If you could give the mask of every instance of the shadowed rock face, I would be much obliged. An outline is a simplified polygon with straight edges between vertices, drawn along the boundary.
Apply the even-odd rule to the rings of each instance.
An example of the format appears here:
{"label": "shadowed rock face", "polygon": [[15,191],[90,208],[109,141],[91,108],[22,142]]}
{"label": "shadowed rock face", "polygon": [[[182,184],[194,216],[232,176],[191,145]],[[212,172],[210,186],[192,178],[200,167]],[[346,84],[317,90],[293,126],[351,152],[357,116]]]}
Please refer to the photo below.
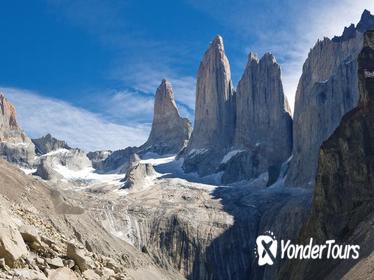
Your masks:
{"label": "shadowed rock face", "polygon": [[154,113],[152,128],[149,138],[144,145],[140,147],[140,150],[154,152],[160,154],[166,154],[177,153],[186,146],[190,137],[192,129],[191,124],[188,119],[182,118],[179,114],[171,85],[169,81],[163,80],[161,84],[158,88],[155,96]]}
{"label": "shadowed rock face", "polygon": [[362,48],[363,40],[362,32],[370,28],[374,28],[374,17],[366,10],[362,16],[361,20],[355,29],[350,28],[346,29],[341,37],[336,37],[332,40],[326,38],[318,42],[310,52],[303,68],[303,73],[300,79],[296,93],[293,132],[293,156],[286,184],[290,186],[305,187],[313,187],[317,166],[319,148],[322,143],[334,130],[338,125],[343,115],[356,106],[358,101],[357,78],[357,56]]}
{"label": "shadowed rock face", "polygon": [[156,175],[156,173],[152,165],[148,164],[137,163],[135,164],[129,168],[124,179],[124,184],[122,188],[123,189],[127,189],[130,191],[140,191],[145,189],[150,186],[148,186],[147,177],[151,177]]}
{"label": "shadowed rock face", "polygon": [[[283,92],[280,68],[271,54],[266,54],[260,61],[251,53],[245,71],[238,85],[236,94],[232,88],[229,62],[225,55],[222,38],[217,36],[207,50],[200,65],[197,78],[195,124],[190,143],[187,148],[183,167],[186,172],[196,171],[201,177],[220,171],[224,172],[222,179],[223,183],[230,183],[241,180],[247,180],[255,177],[266,171],[271,166],[278,166],[290,156],[292,145],[292,121],[288,104]],[[237,154],[227,160],[223,160],[228,153]]]}
{"label": "shadowed rock face", "polygon": [[46,154],[52,151],[55,151],[59,149],[71,149],[66,143],[65,141],[59,140],[53,137],[52,136],[51,134],[47,134],[47,135],[37,139],[31,139],[34,144],[36,148],[37,153],[42,154]]}
{"label": "shadowed rock face", "polygon": [[234,106],[230,67],[229,63],[224,51],[223,38],[217,35],[205,53],[200,65],[197,76],[196,100],[194,129],[188,146],[188,150],[206,148],[224,148],[231,144],[234,130]]}
{"label": "shadowed rock face", "polygon": [[287,160],[291,154],[292,146],[292,120],[288,102],[283,92],[280,67],[276,62],[275,58],[271,54],[267,53],[259,60],[256,56],[251,53],[244,73],[238,85],[236,93],[236,117],[235,146],[246,149],[252,150],[261,145],[262,149],[269,165],[279,164]]}
{"label": "shadowed rock face", "polygon": [[[360,256],[364,258],[374,250],[374,238],[372,232],[372,222],[374,210],[374,69],[374,31],[365,33],[363,48],[358,58],[358,68],[360,102],[358,106],[344,116],[339,126],[328,140],[323,143],[320,151],[313,204],[311,217],[303,230],[300,238],[302,242],[306,242],[310,237],[314,237],[320,244],[329,239],[333,239],[342,244],[361,244]],[[352,261],[342,261],[324,260],[322,261],[303,261],[292,263],[283,275],[283,279],[325,279],[327,275],[334,276],[336,280],[341,277],[356,264]],[[366,279],[372,279],[374,275],[372,269],[371,274],[366,275]],[[352,273],[359,273],[360,268],[356,268]],[[345,279],[358,279],[352,276]]]}
{"label": "shadowed rock face", "polygon": [[185,155],[183,167],[186,172],[196,172],[201,176],[208,175],[217,172],[221,160],[224,155],[226,150],[232,145],[235,127],[235,98],[231,80],[230,66],[224,51],[223,40],[221,36],[217,35],[205,53],[200,65],[197,76],[196,95],[195,118],[194,128],[191,137],[190,141],[185,151]]}
{"label": "shadowed rock face", "polygon": [[31,141],[17,124],[16,115],[16,111],[13,105],[0,93],[0,156],[9,161],[24,165],[32,165],[34,161],[35,153],[35,147]]}

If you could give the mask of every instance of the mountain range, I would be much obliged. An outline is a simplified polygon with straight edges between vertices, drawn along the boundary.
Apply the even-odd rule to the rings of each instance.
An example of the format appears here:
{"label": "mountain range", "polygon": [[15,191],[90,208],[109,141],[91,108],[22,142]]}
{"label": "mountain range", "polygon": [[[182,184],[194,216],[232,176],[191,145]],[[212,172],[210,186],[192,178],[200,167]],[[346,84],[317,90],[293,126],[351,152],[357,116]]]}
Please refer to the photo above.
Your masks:
{"label": "mountain range", "polygon": [[[260,58],[251,51],[243,74],[237,86],[233,86],[229,61],[225,53],[223,37],[217,35],[209,45],[198,68],[196,83],[196,100],[194,124],[180,115],[170,81],[162,80],[156,91],[152,127],[148,140],[140,147],[128,147],[115,151],[82,151],[49,134],[38,139],[30,139],[17,123],[16,109],[6,98],[4,93],[0,95],[0,236],[0,279],[269,279],[370,279],[374,277],[370,264],[373,260],[374,247],[372,226],[374,187],[374,115],[374,16],[365,9],[359,23],[345,28],[341,36],[319,40],[310,51],[298,84],[293,117],[283,90],[280,66],[270,52]],[[277,238],[306,244],[311,236],[320,242],[332,239],[345,243],[361,244],[361,254],[359,260],[277,260],[273,266],[259,266],[254,251],[257,236],[270,230]]]}

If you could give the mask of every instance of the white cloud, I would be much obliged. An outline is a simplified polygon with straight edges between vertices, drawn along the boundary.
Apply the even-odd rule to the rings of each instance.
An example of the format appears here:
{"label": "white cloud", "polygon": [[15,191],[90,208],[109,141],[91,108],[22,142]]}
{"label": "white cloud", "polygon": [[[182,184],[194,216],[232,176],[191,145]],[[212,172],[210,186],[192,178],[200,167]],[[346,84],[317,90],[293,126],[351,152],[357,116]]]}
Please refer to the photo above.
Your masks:
{"label": "white cloud", "polygon": [[101,116],[80,108],[75,107],[67,103],[60,100],[43,97],[33,92],[14,88],[1,88],[7,97],[16,107],[18,116],[18,120],[23,129],[27,132],[29,136],[34,138],[50,133],[57,138],[67,141],[70,146],[82,148],[87,151],[110,149],[114,150],[131,146],[140,145],[146,141],[151,127],[147,124],[129,126],[121,125],[106,121]]}
{"label": "white cloud", "polygon": [[110,90],[112,91],[102,92],[94,94],[95,98],[90,99],[90,107],[95,107],[98,111],[103,113],[108,119],[118,123],[152,123],[154,102],[154,94],[147,94],[132,90]]}
{"label": "white cloud", "polygon": [[184,105],[191,111],[193,111],[195,107],[195,86],[196,82],[194,77],[189,76],[177,75],[174,71],[165,67],[163,69],[157,68],[157,62],[154,67],[149,63],[135,63],[132,67],[130,72],[125,69],[117,69],[120,80],[121,79],[127,83],[132,85],[132,87],[141,92],[145,92],[154,94],[163,79],[167,79],[171,82],[176,101],[182,106],[179,106],[180,112],[186,117],[191,118],[191,114],[181,108]]}

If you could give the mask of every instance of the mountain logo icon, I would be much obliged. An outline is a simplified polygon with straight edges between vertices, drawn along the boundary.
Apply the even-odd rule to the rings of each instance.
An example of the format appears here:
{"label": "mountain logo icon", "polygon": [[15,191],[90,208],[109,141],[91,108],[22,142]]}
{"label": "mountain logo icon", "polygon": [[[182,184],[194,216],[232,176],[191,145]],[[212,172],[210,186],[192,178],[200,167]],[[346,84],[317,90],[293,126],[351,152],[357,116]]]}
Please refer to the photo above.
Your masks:
{"label": "mountain logo icon", "polygon": [[278,243],[273,233],[271,232],[265,232],[265,234],[263,235],[259,235],[256,240],[256,245],[258,260],[258,265],[261,266],[268,264],[269,265],[273,265],[275,261],[277,253]]}

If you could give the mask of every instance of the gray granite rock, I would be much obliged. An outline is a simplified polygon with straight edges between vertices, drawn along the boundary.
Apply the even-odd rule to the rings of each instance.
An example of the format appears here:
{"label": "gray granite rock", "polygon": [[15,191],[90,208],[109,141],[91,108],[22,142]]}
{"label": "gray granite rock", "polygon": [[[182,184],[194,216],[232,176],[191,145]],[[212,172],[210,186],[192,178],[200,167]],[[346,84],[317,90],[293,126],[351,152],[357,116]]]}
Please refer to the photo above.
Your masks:
{"label": "gray granite rock", "polygon": [[156,91],[154,106],[154,113],[151,133],[146,143],[139,148],[145,152],[153,152],[161,155],[166,154],[172,154],[180,152],[187,144],[192,132],[192,127],[189,120],[180,116],[175,100],[172,87],[170,82],[164,79]]}
{"label": "gray granite rock", "polygon": [[35,156],[35,149],[34,145],[28,137],[22,130],[19,126],[16,119],[16,112],[15,108],[5,97],[1,92],[0,94],[0,157],[8,161],[22,165],[27,166],[31,166],[34,164]]}
{"label": "gray granite rock", "polygon": [[361,32],[368,28],[374,28],[374,17],[369,12],[365,11],[362,16],[360,23],[357,25],[353,36],[345,36],[344,40],[339,40],[335,38],[332,40],[325,38],[317,43],[311,50],[303,67],[303,72],[298,85],[295,102],[294,123],[293,159],[292,159],[288,176],[286,182],[287,186],[302,187],[313,187],[317,167],[318,153],[320,146],[324,140],[328,138],[338,125],[343,115],[357,105],[358,99],[357,80],[357,57],[362,47],[363,41],[363,36]]}
{"label": "gray granite rock", "polygon": [[123,185],[122,189],[127,189],[131,191],[139,191],[147,188],[151,182],[150,178],[156,175],[156,173],[152,165],[150,164],[145,164],[139,163],[129,168],[123,181],[124,181],[124,185]]}
{"label": "gray granite rock", "polygon": [[224,49],[223,40],[221,36],[216,36],[205,53],[200,65],[197,76],[196,97],[195,119],[194,128],[188,148],[188,150],[206,148],[224,148],[231,145],[234,129],[234,102],[230,68],[229,62],[225,54]]}
{"label": "gray granite rock", "polygon": [[105,150],[101,151],[87,152],[87,157],[91,160],[93,168],[97,169],[101,169],[102,168],[102,164],[112,153],[113,152],[108,150]]}
{"label": "gray granite rock", "polygon": [[222,178],[224,183],[234,182],[240,180],[253,178],[266,171],[271,167],[278,167],[290,157],[292,148],[292,119],[287,99],[284,94],[281,78],[281,72],[280,67],[272,54],[267,53],[259,60],[255,54],[250,53],[247,65],[236,91],[236,121],[234,145],[235,149],[240,149],[244,151],[234,156],[221,167],[226,171]]}
{"label": "gray granite rock", "polygon": [[[232,86],[230,66],[224,51],[223,39],[218,34],[211,43],[202,60],[197,74],[196,97],[195,118],[194,127],[190,141],[185,151],[183,168],[187,172],[197,171],[200,176],[207,175],[216,172],[221,158],[224,154],[226,149],[232,145],[235,126],[235,100],[234,91]],[[209,148],[209,153],[201,153],[201,151]]]}
{"label": "gray granite rock", "polygon": [[[298,241],[305,245],[313,236],[315,244],[322,244],[327,240],[335,240],[339,244],[358,244],[360,247],[358,260],[353,262],[341,259],[327,259],[324,254],[322,260],[293,260],[283,268],[280,279],[372,279],[374,274],[372,269],[373,235],[373,219],[374,207],[373,203],[374,189],[374,160],[373,156],[374,130],[374,31],[365,33],[364,47],[358,58],[358,71],[360,100],[358,106],[346,114],[333,134],[322,144],[319,155],[318,167],[311,215],[302,230]],[[366,270],[366,262],[371,269]]]}
{"label": "gray granite rock", "polygon": [[[254,55],[250,53],[248,63],[235,93],[232,88],[229,63],[225,55],[222,38],[218,35],[211,44],[204,56],[199,69],[197,79],[195,125],[190,142],[184,155],[184,162],[183,167],[186,172],[196,171],[201,177],[220,171],[225,172],[222,178],[224,183],[229,183],[241,180],[250,179],[268,170],[269,167],[279,166],[290,157],[292,146],[292,120],[287,100],[283,92],[280,68],[271,54],[267,53],[260,60]],[[246,151],[223,163],[224,157],[236,150]],[[254,161],[250,162],[251,157]]]}
{"label": "gray granite rock", "polygon": [[281,71],[279,65],[272,54],[267,53],[259,60],[256,55],[250,53],[248,62],[244,73],[238,84],[236,92],[236,118],[235,141],[235,146],[242,148],[251,150],[261,144],[267,151],[266,156],[269,162],[273,164],[284,162],[290,156],[292,148],[292,119],[287,99],[284,94],[281,78]]}
{"label": "gray granite rock", "polygon": [[256,147],[250,151],[246,150],[241,151],[232,156],[228,161],[221,164],[220,170],[224,170],[222,177],[222,183],[226,184],[235,182],[243,180],[249,180],[257,177],[262,173],[267,171],[268,167],[268,162],[266,157],[264,156],[263,151],[260,147]]}
{"label": "gray granite rock", "polygon": [[127,167],[129,167],[131,162],[131,158],[139,151],[139,148],[135,147],[127,147],[127,148],[119,150],[113,152],[102,161],[96,165],[96,169],[98,173],[106,173],[113,172],[117,173],[121,171],[122,173],[126,173],[127,171]]}
{"label": "gray granite rock", "polygon": [[36,152],[41,155],[46,154],[52,151],[55,151],[59,149],[71,149],[67,144],[65,141],[59,140],[55,138],[50,134],[48,134],[40,138],[35,139],[31,139],[35,146]]}

